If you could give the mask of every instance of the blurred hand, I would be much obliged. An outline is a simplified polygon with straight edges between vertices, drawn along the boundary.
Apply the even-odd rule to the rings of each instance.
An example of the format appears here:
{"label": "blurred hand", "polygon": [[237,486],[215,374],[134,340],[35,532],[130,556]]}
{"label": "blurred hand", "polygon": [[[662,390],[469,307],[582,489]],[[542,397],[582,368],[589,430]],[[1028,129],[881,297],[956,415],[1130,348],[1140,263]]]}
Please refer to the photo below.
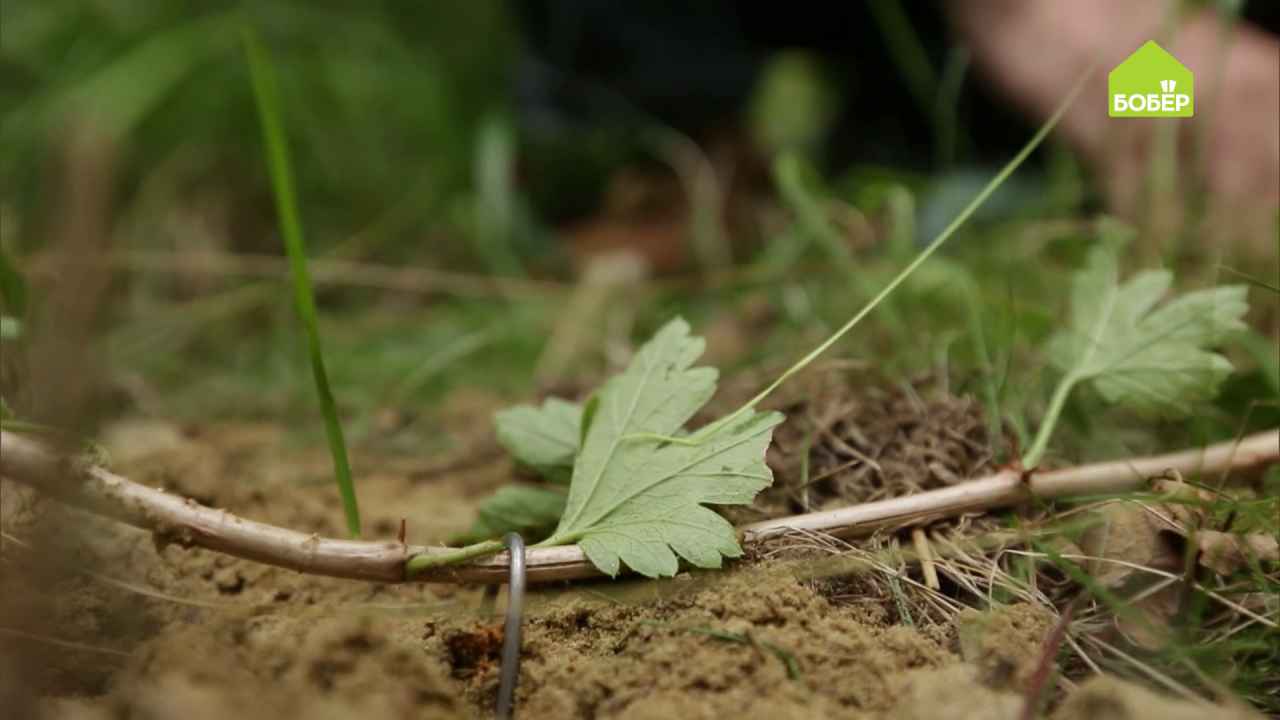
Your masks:
{"label": "blurred hand", "polygon": [[[1132,218],[1142,209],[1156,120],[1111,120],[1106,112],[1107,72],[1147,40],[1164,38],[1171,4],[1162,0],[1039,2],[1016,0],[955,0],[949,4],[953,22],[972,50],[977,66],[996,86],[1037,119],[1046,119],[1090,63],[1097,59],[1101,66],[1082,96],[1063,119],[1059,131],[1089,160],[1106,190],[1114,212]],[[1218,241],[1241,242],[1274,256],[1276,211],[1280,206],[1280,42],[1274,37],[1242,22],[1227,32],[1214,12],[1201,9],[1180,20],[1173,40],[1164,46],[1196,75],[1196,116],[1190,121],[1171,120],[1178,123],[1180,168],[1179,179],[1201,177],[1209,194],[1209,223]],[[1202,135],[1205,145],[1202,151],[1196,145]]]}

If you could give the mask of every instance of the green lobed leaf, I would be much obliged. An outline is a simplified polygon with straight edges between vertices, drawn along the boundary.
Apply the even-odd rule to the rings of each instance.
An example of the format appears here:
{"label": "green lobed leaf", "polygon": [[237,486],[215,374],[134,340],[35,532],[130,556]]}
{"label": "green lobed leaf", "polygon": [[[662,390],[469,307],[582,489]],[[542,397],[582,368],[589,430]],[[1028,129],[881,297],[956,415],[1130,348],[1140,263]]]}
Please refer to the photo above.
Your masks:
{"label": "green lobed leaf", "polygon": [[[580,405],[553,397],[545,400],[541,406],[523,405],[499,411],[494,418],[498,441],[522,465],[534,470],[552,482],[567,485],[580,442],[583,409]],[[500,489],[481,503],[477,520],[467,532],[454,538],[453,543],[469,543],[496,538],[510,531],[520,532],[528,542],[545,538],[554,529],[564,510],[566,497],[564,490],[532,485],[510,485]]]}
{"label": "green lobed leaf", "polygon": [[575,464],[566,507],[557,529],[543,545],[578,543],[593,563],[606,574],[617,575],[623,562],[635,572],[651,577],[674,575],[678,568],[677,555],[697,567],[720,567],[723,558],[741,555],[734,528],[705,504],[746,504],[773,479],[763,459],[775,426],[783,420],[782,414],[748,412],[693,445],[660,439],[678,435],[687,421],[712,397],[718,376],[714,368],[691,368],[704,349],[703,339],[689,336],[689,325],[679,317],[666,325],[641,349],[625,372],[608,380],[592,399],[596,406]]}
{"label": "green lobed leaf", "polygon": [[1198,403],[1211,399],[1233,368],[1228,359],[1211,349],[1233,334],[1246,329],[1242,318],[1248,310],[1245,285],[1215,287],[1187,293],[1157,308],[1172,284],[1172,274],[1164,269],[1139,272],[1124,283],[1120,283],[1116,245],[1104,242],[1091,251],[1086,266],[1073,281],[1070,324],[1050,340],[1049,353],[1052,362],[1074,382],[1090,381],[1104,399],[1153,415],[1189,414]]}
{"label": "green lobed leaf", "polygon": [[519,532],[528,542],[546,537],[554,529],[564,510],[566,497],[563,490],[532,485],[509,485],[501,488],[481,504],[478,518],[468,532],[452,540],[456,543],[470,543],[497,538],[511,531]]}
{"label": "green lobed leaf", "polygon": [[521,464],[533,469],[551,481],[567,483],[579,445],[583,412],[583,406],[553,397],[545,400],[541,407],[522,405],[499,411],[494,417],[498,441]]}

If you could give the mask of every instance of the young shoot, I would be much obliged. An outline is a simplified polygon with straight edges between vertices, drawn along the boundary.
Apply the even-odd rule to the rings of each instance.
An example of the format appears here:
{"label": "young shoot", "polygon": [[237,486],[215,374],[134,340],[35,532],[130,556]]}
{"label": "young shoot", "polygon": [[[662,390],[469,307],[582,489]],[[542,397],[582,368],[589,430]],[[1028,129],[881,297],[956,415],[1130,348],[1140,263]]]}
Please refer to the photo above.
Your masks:
{"label": "young shoot", "polygon": [[1062,373],[1035,438],[1021,462],[1028,469],[1040,463],[1069,395],[1079,384],[1090,383],[1107,402],[1123,405],[1148,415],[1187,416],[1201,402],[1211,399],[1233,368],[1228,359],[1210,348],[1246,328],[1243,318],[1248,309],[1245,285],[1215,287],[1187,293],[1153,310],[1170,288],[1173,274],[1166,270],[1145,270],[1120,283],[1118,250],[1127,242],[1130,232],[1113,221],[1104,221],[1101,242],[1091,250],[1085,267],[1074,278],[1071,297],[1071,316],[1068,325],[1051,338],[1047,349],[1050,362]]}

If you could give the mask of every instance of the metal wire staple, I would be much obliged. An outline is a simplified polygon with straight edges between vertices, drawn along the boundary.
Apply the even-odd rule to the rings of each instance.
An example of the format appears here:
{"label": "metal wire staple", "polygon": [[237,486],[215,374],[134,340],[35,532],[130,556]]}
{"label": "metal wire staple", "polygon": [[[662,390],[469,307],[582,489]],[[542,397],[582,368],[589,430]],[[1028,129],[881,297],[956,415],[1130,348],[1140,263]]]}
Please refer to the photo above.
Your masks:
{"label": "metal wire staple", "polygon": [[503,538],[510,555],[510,571],[508,585],[508,601],[505,620],[496,716],[500,720],[510,720],[514,715],[514,696],[519,677],[520,653],[522,634],[523,609],[526,584],[526,547],[522,537],[517,533],[511,532]]}

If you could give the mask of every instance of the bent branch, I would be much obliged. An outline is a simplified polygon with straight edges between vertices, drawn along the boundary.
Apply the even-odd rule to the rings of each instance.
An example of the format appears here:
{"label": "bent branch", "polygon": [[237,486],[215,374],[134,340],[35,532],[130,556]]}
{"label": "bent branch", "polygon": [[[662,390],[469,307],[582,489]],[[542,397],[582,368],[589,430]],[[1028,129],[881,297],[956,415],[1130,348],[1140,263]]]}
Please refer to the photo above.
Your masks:
{"label": "bent branch", "polygon": [[[87,465],[58,454],[36,439],[0,430],[0,474],[67,503],[155,533],[158,540],[186,547],[199,547],[310,574],[389,583],[409,581],[404,565],[413,556],[449,552],[450,548],[415,546],[393,541],[358,541],[324,538],[255,521],[136,483],[98,466]],[[1009,470],[952,487],[835,510],[764,521],[740,527],[740,537],[748,544],[794,531],[819,532],[847,538],[930,523],[939,519],[1015,505],[1037,497],[1045,499],[1126,491],[1142,487],[1149,477],[1173,470],[1186,475],[1217,475],[1260,468],[1280,461],[1280,431],[1270,430],[1235,441],[1163,455],[1093,464],[1029,475]],[[529,582],[582,579],[601,576],[577,546],[529,549],[526,557]],[[412,581],[494,584],[506,581],[509,558],[506,553],[454,566],[435,567],[414,576]]]}

